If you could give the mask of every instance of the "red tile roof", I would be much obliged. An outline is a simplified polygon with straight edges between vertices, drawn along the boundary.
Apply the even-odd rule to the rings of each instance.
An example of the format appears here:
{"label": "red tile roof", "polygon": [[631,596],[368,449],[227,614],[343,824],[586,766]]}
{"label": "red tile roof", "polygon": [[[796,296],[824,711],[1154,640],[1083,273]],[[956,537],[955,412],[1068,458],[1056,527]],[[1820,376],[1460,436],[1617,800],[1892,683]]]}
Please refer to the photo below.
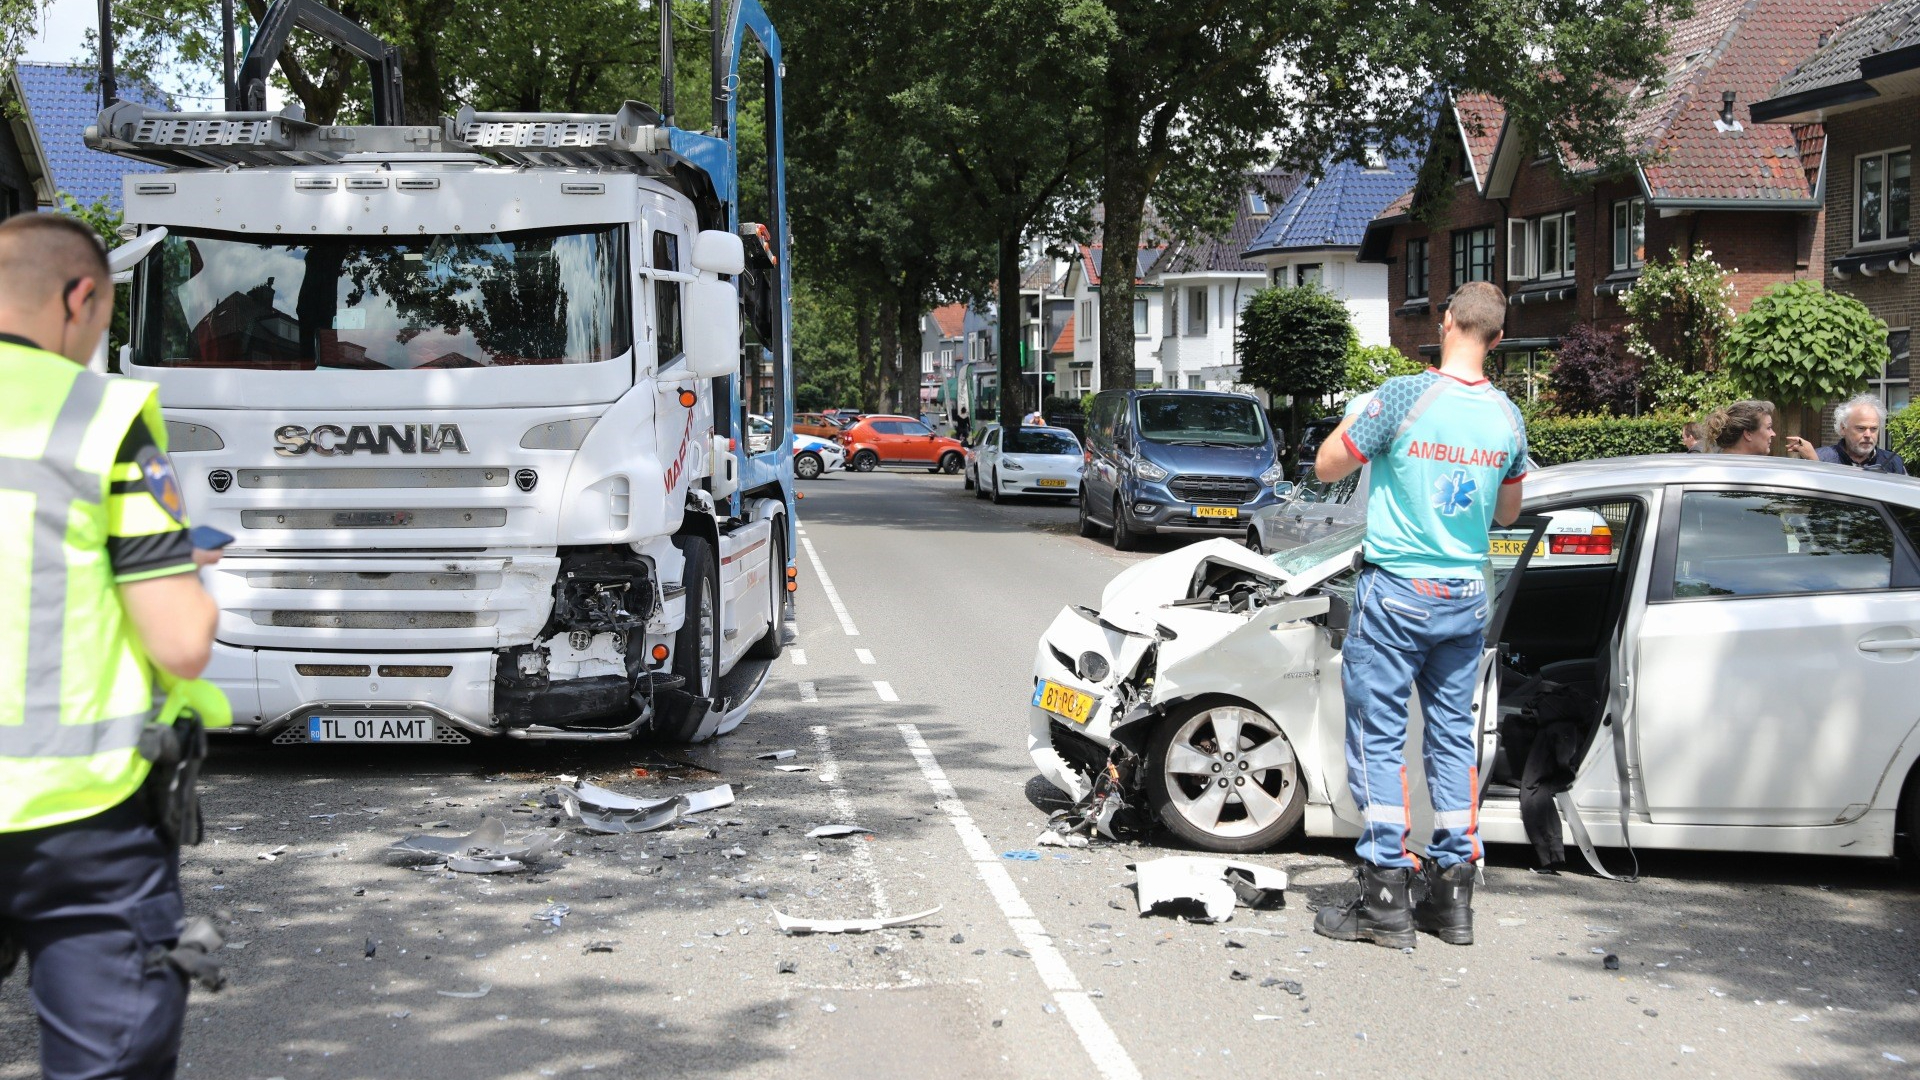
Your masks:
{"label": "red tile roof", "polygon": [[1073,338],[1076,326],[1076,316],[1070,313],[1060,332],[1049,348],[1049,352],[1053,354],[1070,354],[1074,351]]}
{"label": "red tile roof", "polygon": [[1465,139],[1467,149],[1473,161],[1476,186],[1484,186],[1489,174],[1493,155],[1506,119],[1504,104],[1486,94],[1473,92],[1460,95],[1455,102],[1455,112]]}
{"label": "red tile roof", "polygon": [[959,302],[934,309],[933,316],[943,338],[962,338],[966,306]]}

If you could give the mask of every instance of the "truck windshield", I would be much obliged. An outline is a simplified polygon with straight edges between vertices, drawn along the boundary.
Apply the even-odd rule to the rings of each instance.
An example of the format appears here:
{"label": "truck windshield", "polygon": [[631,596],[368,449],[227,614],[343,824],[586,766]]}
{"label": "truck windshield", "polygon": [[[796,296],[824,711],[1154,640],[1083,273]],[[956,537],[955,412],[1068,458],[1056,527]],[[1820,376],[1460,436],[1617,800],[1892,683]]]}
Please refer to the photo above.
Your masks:
{"label": "truck windshield", "polygon": [[1256,403],[1246,398],[1177,394],[1147,394],[1138,398],[1139,435],[1147,440],[1164,443],[1198,445],[1263,446],[1268,440],[1266,421]]}
{"label": "truck windshield", "polygon": [[503,233],[367,238],[334,235],[287,243],[228,233],[173,230],[141,267],[134,361],[147,366],[305,370],[320,368],[379,370],[594,363],[627,353],[632,338],[626,288],[624,226],[609,226]]}

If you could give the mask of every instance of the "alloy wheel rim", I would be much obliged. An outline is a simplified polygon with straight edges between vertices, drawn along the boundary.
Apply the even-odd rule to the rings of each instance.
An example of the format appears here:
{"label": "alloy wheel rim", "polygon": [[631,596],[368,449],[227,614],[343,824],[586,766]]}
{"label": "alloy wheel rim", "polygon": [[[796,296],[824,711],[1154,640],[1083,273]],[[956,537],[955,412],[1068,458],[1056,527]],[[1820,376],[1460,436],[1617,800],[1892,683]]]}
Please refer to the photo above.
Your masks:
{"label": "alloy wheel rim", "polygon": [[1293,801],[1300,797],[1297,759],[1289,743],[1273,721],[1256,711],[1235,706],[1224,706],[1196,713],[1178,728],[1161,764],[1171,805],[1186,821],[1207,834],[1223,838],[1239,838],[1263,831],[1285,816]]}

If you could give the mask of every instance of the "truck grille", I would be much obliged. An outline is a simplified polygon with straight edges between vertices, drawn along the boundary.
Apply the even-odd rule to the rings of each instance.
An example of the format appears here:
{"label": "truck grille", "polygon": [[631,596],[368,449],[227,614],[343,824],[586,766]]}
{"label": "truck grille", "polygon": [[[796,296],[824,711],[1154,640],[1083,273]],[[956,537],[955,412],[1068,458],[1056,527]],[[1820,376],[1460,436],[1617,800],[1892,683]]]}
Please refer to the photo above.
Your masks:
{"label": "truck grille", "polygon": [[241,524],[248,529],[273,530],[405,529],[498,528],[507,524],[507,510],[494,508],[467,509],[315,509],[247,510],[241,512]]}
{"label": "truck grille", "polygon": [[1174,478],[1168,485],[1170,492],[1177,498],[1185,502],[1233,505],[1240,505],[1253,499],[1259,491],[1259,483],[1252,478],[1196,475],[1182,475]]}
{"label": "truck grille", "polygon": [[258,625],[315,629],[382,630],[451,629],[467,629],[497,625],[497,614],[489,611],[345,611],[275,610],[253,612],[253,621]]}

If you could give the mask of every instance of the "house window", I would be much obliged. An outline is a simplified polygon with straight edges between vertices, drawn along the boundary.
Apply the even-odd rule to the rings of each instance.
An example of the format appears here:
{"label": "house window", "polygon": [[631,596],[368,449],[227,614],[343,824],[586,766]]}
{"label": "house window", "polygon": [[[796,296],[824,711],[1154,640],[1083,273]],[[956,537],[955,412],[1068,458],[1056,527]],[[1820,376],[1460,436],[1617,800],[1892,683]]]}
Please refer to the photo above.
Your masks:
{"label": "house window", "polygon": [[1364,167],[1370,171],[1385,171],[1389,168],[1384,148],[1378,144],[1367,144],[1363,150],[1363,159]]}
{"label": "house window", "polygon": [[1136,368],[1136,388],[1148,388],[1155,384],[1155,373],[1153,368],[1147,367]]}
{"label": "house window", "polygon": [[1480,228],[1452,233],[1452,284],[1455,289],[1470,281],[1492,281],[1494,274],[1495,229],[1492,225]]}
{"label": "house window", "polygon": [[1425,238],[1409,240],[1406,245],[1406,299],[1410,301],[1424,299],[1429,295],[1429,240]]}
{"label": "house window", "polygon": [[1910,400],[1910,328],[1900,328],[1888,331],[1889,359],[1877,378],[1869,380],[1870,388],[1880,396],[1889,413],[1896,412],[1906,407]]}
{"label": "house window", "polygon": [[1186,376],[1186,388],[1190,390],[1206,390],[1204,377],[1196,373],[1191,373]]}
{"label": "house window", "polygon": [[1314,263],[1312,264],[1299,264],[1296,268],[1297,277],[1295,282],[1300,286],[1320,286],[1323,281],[1323,264]]}
{"label": "house window", "polygon": [[1256,216],[1268,216],[1271,211],[1265,194],[1257,189],[1248,191],[1248,205],[1249,213]]}
{"label": "house window", "polygon": [[1905,238],[1909,235],[1910,150],[1901,149],[1865,155],[1856,158],[1856,243],[1868,243]]}
{"label": "house window", "polygon": [[1612,232],[1613,236],[1612,267],[1616,271],[1640,268],[1645,262],[1645,222],[1646,206],[1644,198],[1635,198],[1617,201],[1612,204]]}
{"label": "house window", "polygon": [[1508,279],[1512,281],[1561,279],[1574,274],[1574,212],[1563,212],[1526,220],[1510,219],[1508,225]]}
{"label": "house window", "polygon": [[1079,339],[1084,341],[1092,339],[1095,321],[1094,304],[1091,300],[1081,302],[1078,323]]}
{"label": "house window", "polygon": [[1208,328],[1207,315],[1208,290],[1202,286],[1187,289],[1187,336],[1205,336]]}
{"label": "house window", "polygon": [[1133,306],[1133,330],[1136,337],[1149,336],[1149,302],[1145,297],[1134,299]]}

